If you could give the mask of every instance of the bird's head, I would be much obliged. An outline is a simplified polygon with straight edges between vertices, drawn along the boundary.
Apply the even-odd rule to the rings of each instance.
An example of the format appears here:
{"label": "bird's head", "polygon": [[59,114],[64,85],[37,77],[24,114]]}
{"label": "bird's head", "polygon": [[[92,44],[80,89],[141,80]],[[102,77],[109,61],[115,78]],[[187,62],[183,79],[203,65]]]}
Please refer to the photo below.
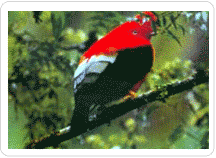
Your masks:
{"label": "bird's head", "polygon": [[89,58],[93,55],[101,54],[101,52],[104,54],[111,55],[113,51],[114,52],[119,51],[117,50],[131,49],[139,47],[144,47],[151,46],[151,44],[150,40],[154,32],[152,28],[152,21],[156,22],[157,18],[152,12],[149,12],[145,11],[140,14],[135,16],[135,20],[129,21],[126,22],[120,25],[111,31],[109,33],[99,40],[94,44],[90,48],[84,55],[85,57]]}
{"label": "bird's head", "polygon": [[146,37],[148,39],[150,39],[155,33],[152,28],[152,21],[156,22],[157,21],[157,17],[151,12],[147,11],[145,11],[140,14],[136,15],[135,18],[136,24],[137,22],[140,26],[141,27],[136,27],[134,30],[133,34],[137,34],[139,33],[135,30],[141,31],[139,32],[141,36]]}

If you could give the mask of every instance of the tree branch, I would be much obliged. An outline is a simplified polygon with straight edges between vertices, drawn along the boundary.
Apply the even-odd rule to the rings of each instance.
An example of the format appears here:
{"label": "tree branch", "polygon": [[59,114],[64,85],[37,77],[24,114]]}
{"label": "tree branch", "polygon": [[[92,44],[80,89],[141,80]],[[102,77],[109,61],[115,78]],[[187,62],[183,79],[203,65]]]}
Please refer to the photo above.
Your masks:
{"label": "tree branch", "polygon": [[[194,74],[187,79],[170,84],[164,87],[160,90],[147,92],[140,95],[135,99],[133,100],[128,100],[125,102],[118,104],[112,106],[107,108],[103,111],[101,115],[97,116],[97,120],[96,120],[89,122],[88,126],[80,128],[81,127],[73,127],[73,129],[69,126],[54,133],[49,136],[44,138],[40,140],[34,140],[26,146],[27,149],[31,149],[33,148],[38,149],[42,149],[49,146],[57,147],[60,143],[66,140],[68,140],[79,135],[102,125],[106,123],[108,123],[112,120],[125,114],[134,109],[139,108],[145,106],[149,103],[153,102],[157,100],[163,100],[168,97],[175,94],[188,90],[192,89],[195,86],[204,83],[208,83],[209,81],[209,77],[204,70],[199,70],[198,72],[194,71]],[[161,97],[160,95],[162,91],[163,93],[165,88],[168,92],[165,96]]]}

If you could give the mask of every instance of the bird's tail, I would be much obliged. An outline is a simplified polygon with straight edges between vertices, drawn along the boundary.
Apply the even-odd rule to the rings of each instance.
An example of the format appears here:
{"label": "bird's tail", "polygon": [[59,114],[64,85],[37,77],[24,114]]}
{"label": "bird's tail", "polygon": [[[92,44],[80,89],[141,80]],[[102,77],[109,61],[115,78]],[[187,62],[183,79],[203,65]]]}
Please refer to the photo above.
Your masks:
{"label": "bird's tail", "polygon": [[89,104],[88,102],[84,102],[84,100],[76,99],[76,104],[72,117],[71,124],[71,128],[84,128],[88,125],[89,115]]}

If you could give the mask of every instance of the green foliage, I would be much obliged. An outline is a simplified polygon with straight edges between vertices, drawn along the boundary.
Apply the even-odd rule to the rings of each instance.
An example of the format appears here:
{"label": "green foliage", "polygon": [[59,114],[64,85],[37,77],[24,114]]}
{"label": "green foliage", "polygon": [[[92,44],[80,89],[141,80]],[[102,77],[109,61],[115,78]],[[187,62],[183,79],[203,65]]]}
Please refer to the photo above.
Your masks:
{"label": "green foliage", "polygon": [[177,140],[182,136],[183,132],[183,130],[184,130],[182,125],[179,125],[170,136],[169,138],[171,142],[175,142]]}
{"label": "green foliage", "polygon": [[194,86],[194,90],[196,93],[196,99],[200,102],[202,103],[202,108],[206,107],[204,106],[208,104],[209,104],[209,88],[207,84],[203,84],[199,85],[195,87]]}
{"label": "green foliage", "polygon": [[177,28],[174,15],[172,14],[170,17],[170,19],[175,29],[177,29]]}
{"label": "green foliage", "polygon": [[[188,22],[192,21],[194,25],[196,23],[200,28],[204,23],[204,25],[208,25],[203,18],[203,16],[200,16],[198,20],[196,17],[197,15],[202,13],[204,12],[184,12],[180,11],[176,12],[167,12],[159,11],[154,13],[158,16],[157,25],[158,26],[160,26],[160,30],[157,32],[160,34],[166,34],[170,36],[173,39],[182,47],[181,42],[179,38],[176,34],[180,28],[182,31],[183,35],[185,35],[186,31],[186,25],[182,25],[182,23]],[[182,18],[184,19],[180,21],[179,19],[183,19]],[[188,16],[189,16],[189,18],[185,18]],[[172,29],[173,27],[174,29],[174,30]],[[208,16],[208,13],[207,14]]]}
{"label": "green foliage", "polygon": [[[177,41],[180,46],[181,46],[181,43],[179,39],[175,34],[174,32],[179,29],[179,27],[177,27],[177,22],[178,18],[182,15],[182,12],[175,12],[177,13],[169,12],[158,12],[157,16],[158,18],[158,23],[160,23],[160,26],[163,26],[161,31],[158,31],[162,34],[167,33],[167,35],[168,35],[173,39]],[[175,29],[175,31],[174,31],[169,28],[171,28],[174,27]],[[184,29],[185,31],[184,27],[181,27],[181,29]],[[170,20],[167,20],[168,19]]]}
{"label": "green foliage", "polygon": [[87,40],[86,33],[85,35],[84,31],[80,30],[75,31],[71,28],[66,28],[66,29],[62,31],[61,36],[62,37],[64,38],[63,42],[61,42],[61,46],[63,47],[67,47],[73,45],[71,44],[75,45],[83,43],[83,41],[86,41]]}
{"label": "green foliage", "polygon": [[168,62],[165,63],[161,68],[162,69],[157,69],[153,72],[149,73],[148,77],[147,78],[148,85],[150,89],[154,89],[162,87],[169,83],[171,83],[177,80],[179,81],[184,79],[190,76],[192,72],[192,63],[190,60],[186,60],[184,61],[178,58],[175,59],[175,60]]}
{"label": "green foliage", "polygon": [[16,63],[18,59],[18,48],[16,44],[17,44],[16,42],[16,38],[12,36],[9,36],[8,39],[8,76],[12,76],[11,75],[13,71],[13,68]]}
{"label": "green foliage", "polygon": [[163,16],[163,26],[166,26],[166,18],[167,17]]}
{"label": "green foliage", "polygon": [[87,137],[87,140],[86,138],[87,143],[90,143],[93,147],[94,148],[105,149],[109,149],[109,146],[103,141],[99,135],[94,135]]}
{"label": "green foliage", "polygon": [[43,11],[40,17],[41,20],[44,21],[49,21],[50,23],[51,17],[51,11]]}
{"label": "green foliage", "polygon": [[[70,65],[72,56],[65,55],[72,52],[61,51],[59,45],[54,42],[52,33],[51,12],[42,12],[40,16],[41,22],[36,24],[32,12],[9,12],[9,21],[11,29],[9,32],[8,44],[9,52],[8,64],[9,68],[9,94],[13,96],[15,103],[15,110],[17,106],[22,107],[25,115],[29,118],[26,126],[29,130],[27,138],[36,139],[51,133],[51,131],[59,129],[65,126],[69,123],[71,116],[71,108],[74,104],[73,97],[69,92],[71,92],[71,80],[75,67]],[[62,32],[64,20],[62,12],[58,17],[56,11],[54,14],[54,33],[57,38],[58,29]],[[79,56],[74,55],[75,62]],[[57,24],[59,19],[61,25]]]}
{"label": "green foliage", "polygon": [[200,128],[202,129],[195,127],[188,127],[186,130],[184,135],[175,141],[175,143],[170,147],[173,149],[200,149],[205,146],[205,143],[203,144],[202,140],[205,135],[205,133],[206,133],[208,129],[204,128]]}
{"label": "green foliage", "polygon": [[61,33],[65,28],[65,13],[63,12],[52,11],[51,14],[51,19],[53,30],[53,34],[56,40],[57,39],[60,37]]}
{"label": "green foliage", "polygon": [[90,135],[86,137],[86,141],[92,148],[97,149],[134,149],[138,147],[137,145],[146,143],[147,140],[145,136],[144,135],[140,135],[136,133],[137,125],[135,120],[131,118],[128,118],[125,122],[126,130],[124,131],[120,130],[119,132],[114,132],[110,130],[109,133],[106,134],[109,136],[103,136],[98,134],[92,135]]}
{"label": "green foliage", "polygon": [[182,32],[184,36],[186,31],[183,25],[178,24],[178,25],[182,31]]}
{"label": "green foliage", "polygon": [[111,11],[113,12],[101,11],[97,11],[99,12],[92,12],[92,14],[93,14],[91,18],[92,20],[93,25],[91,26],[95,29],[96,29],[99,34],[104,35],[108,32],[112,30],[115,27],[121,24],[121,23],[126,21],[126,18],[123,16],[122,16],[120,12],[115,12]]}
{"label": "green foliage", "polygon": [[13,32],[17,34],[23,34],[25,30],[28,27],[26,26],[29,15],[29,12],[25,11],[10,11],[8,14],[8,22],[9,30],[13,29]]}
{"label": "green foliage", "polygon": [[[207,146],[206,143],[208,140],[208,127],[206,126],[201,127],[193,126],[189,126],[186,128],[181,125],[176,128],[170,137],[170,141],[172,142],[171,148],[174,149],[197,149],[208,148],[208,144]],[[204,138],[206,142],[203,142]]]}
{"label": "green foliage", "polygon": [[177,41],[180,46],[182,46],[181,43],[177,37],[169,30],[167,32],[171,37]]}
{"label": "green foliage", "polygon": [[[170,148],[179,149],[204,149],[208,148],[208,144],[207,139],[208,141],[209,125],[209,93],[208,84],[200,84],[202,85],[195,86],[192,92],[190,92],[184,97],[188,100],[188,104],[191,109],[193,113],[192,112],[188,119],[186,119],[184,123],[176,127],[175,129],[169,137],[169,141],[171,145]],[[163,65],[161,69],[155,71],[150,73],[147,79],[147,83],[151,89],[163,88],[163,86],[169,83],[180,81],[189,77],[192,72],[192,62],[189,60],[185,60],[183,61],[177,58],[174,61],[167,62]],[[158,106],[154,106],[149,108],[145,114],[152,113],[152,107],[153,111],[158,108]],[[165,89],[161,96],[166,95],[167,91]]]}

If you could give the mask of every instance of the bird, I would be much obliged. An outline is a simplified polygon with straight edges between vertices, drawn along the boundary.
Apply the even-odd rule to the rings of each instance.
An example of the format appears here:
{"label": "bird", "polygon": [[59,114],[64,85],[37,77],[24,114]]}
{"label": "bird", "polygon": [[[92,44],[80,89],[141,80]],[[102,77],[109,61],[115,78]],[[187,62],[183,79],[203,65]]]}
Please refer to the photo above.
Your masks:
{"label": "bird", "polygon": [[102,109],[104,109],[106,104],[123,98],[126,100],[130,98],[133,99],[136,97],[136,93],[144,81],[146,76],[150,71],[155,59],[155,51],[150,40],[155,33],[152,27],[152,22],[157,20],[157,18],[151,11],[144,11],[137,15],[136,15],[134,20],[123,23],[112,30],[102,38],[94,43],[81,57],[73,78],[74,90],[75,106],[70,124],[72,128],[78,127],[80,128],[84,128],[88,125],[89,121],[90,107],[94,106],[98,106]]}

